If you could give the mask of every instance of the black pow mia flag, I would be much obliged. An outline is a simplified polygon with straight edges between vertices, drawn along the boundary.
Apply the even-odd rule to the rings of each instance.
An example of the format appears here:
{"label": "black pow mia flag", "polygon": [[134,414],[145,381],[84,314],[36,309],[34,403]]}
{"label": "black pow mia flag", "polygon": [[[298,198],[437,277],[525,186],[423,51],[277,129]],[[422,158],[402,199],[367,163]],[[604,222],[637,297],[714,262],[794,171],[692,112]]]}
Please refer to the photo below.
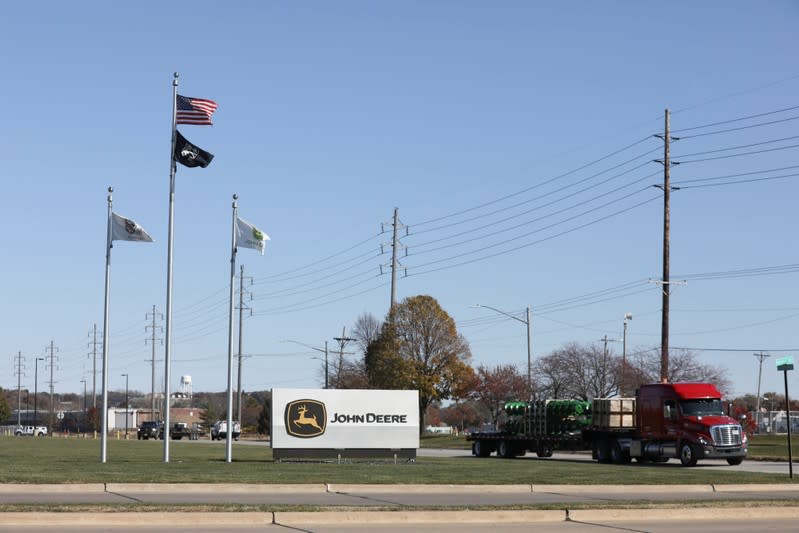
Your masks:
{"label": "black pow mia flag", "polygon": [[175,160],[185,166],[190,167],[200,167],[204,168],[208,166],[212,160],[214,155],[192,144],[177,130],[175,130],[176,136],[175,140],[174,155]]}

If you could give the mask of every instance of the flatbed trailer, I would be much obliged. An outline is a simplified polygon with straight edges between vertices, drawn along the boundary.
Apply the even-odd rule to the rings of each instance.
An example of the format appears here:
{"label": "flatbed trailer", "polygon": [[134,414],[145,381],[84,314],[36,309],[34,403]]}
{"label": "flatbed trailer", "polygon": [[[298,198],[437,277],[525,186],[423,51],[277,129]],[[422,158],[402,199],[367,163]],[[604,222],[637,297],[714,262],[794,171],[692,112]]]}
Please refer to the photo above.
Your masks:
{"label": "flatbed trailer", "polygon": [[641,385],[634,398],[598,398],[589,403],[576,400],[551,400],[528,402],[507,402],[504,407],[508,420],[502,430],[473,433],[466,438],[472,442],[472,454],[477,457],[487,457],[494,453],[503,458],[514,458],[532,452],[541,457],[550,457],[555,450],[591,451],[592,458],[602,463],[626,464],[635,459],[640,462],[664,462],[676,457],[684,466],[694,466],[700,458],[723,458],[731,465],[741,464],[748,452],[748,439],[740,424],[724,414],[719,392],[713,385],[701,383]]}

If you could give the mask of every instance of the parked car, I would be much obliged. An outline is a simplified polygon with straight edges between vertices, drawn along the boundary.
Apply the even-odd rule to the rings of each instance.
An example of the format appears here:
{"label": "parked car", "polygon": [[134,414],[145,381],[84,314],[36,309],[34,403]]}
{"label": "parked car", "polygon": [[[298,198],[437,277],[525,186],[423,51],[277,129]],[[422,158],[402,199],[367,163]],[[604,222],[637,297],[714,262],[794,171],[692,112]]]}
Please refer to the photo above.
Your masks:
{"label": "parked car", "polygon": [[[227,438],[227,420],[219,420],[212,425],[211,436],[212,440],[219,440]],[[239,440],[241,432],[240,422],[234,421],[233,424],[232,438],[235,440]]]}
{"label": "parked car", "polygon": [[163,423],[159,421],[145,421],[137,429],[137,440],[159,439],[163,439]]}
{"label": "parked car", "polygon": [[14,433],[17,436],[46,436],[48,433],[48,428],[45,426],[17,426]]}

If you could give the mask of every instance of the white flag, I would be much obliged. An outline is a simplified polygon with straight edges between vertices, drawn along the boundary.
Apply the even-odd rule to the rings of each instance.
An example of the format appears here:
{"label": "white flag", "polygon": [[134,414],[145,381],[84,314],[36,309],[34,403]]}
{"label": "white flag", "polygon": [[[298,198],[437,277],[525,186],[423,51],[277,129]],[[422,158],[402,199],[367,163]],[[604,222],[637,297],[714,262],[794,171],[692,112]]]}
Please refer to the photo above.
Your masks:
{"label": "white flag", "polygon": [[251,224],[238,217],[237,218],[236,245],[258,250],[263,256],[265,249],[265,242],[271,238],[268,235]]}
{"label": "white flag", "polygon": [[153,240],[145,230],[134,221],[116,214],[112,212],[112,225],[111,240],[121,240],[147,242],[153,242]]}

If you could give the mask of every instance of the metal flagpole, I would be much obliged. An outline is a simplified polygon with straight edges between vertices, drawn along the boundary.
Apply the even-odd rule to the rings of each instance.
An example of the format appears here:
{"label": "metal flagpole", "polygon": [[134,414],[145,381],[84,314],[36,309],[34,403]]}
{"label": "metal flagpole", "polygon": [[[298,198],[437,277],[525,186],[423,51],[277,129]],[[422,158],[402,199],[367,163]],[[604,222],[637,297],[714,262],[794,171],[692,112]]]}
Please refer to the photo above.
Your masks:
{"label": "metal flagpole", "polygon": [[232,228],[230,286],[229,324],[227,387],[227,411],[226,452],[226,462],[232,462],[232,445],[233,423],[233,357],[234,303],[235,273],[235,268],[237,248],[236,237],[237,207],[236,199],[239,197],[234,193],[232,207],[233,214],[232,223]]}
{"label": "metal flagpole", "polygon": [[111,237],[112,213],[112,198],[113,188],[108,186],[108,194],[107,201],[108,205],[107,224],[106,259],[105,272],[105,285],[103,335],[102,358],[102,410],[100,414],[102,418],[101,427],[101,462],[106,464],[107,454],[108,414],[108,348],[109,314],[110,282],[110,268],[112,241]]}
{"label": "metal flagpole", "polygon": [[174,153],[176,138],[176,100],[179,74],[175,71],[173,81],[172,131],[171,136],[170,165],[168,238],[167,277],[167,288],[165,318],[165,356],[163,416],[164,424],[164,462],[169,463],[170,398],[171,364],[172,314],[172,284],[174,213],[175,184],[176,164]]}

